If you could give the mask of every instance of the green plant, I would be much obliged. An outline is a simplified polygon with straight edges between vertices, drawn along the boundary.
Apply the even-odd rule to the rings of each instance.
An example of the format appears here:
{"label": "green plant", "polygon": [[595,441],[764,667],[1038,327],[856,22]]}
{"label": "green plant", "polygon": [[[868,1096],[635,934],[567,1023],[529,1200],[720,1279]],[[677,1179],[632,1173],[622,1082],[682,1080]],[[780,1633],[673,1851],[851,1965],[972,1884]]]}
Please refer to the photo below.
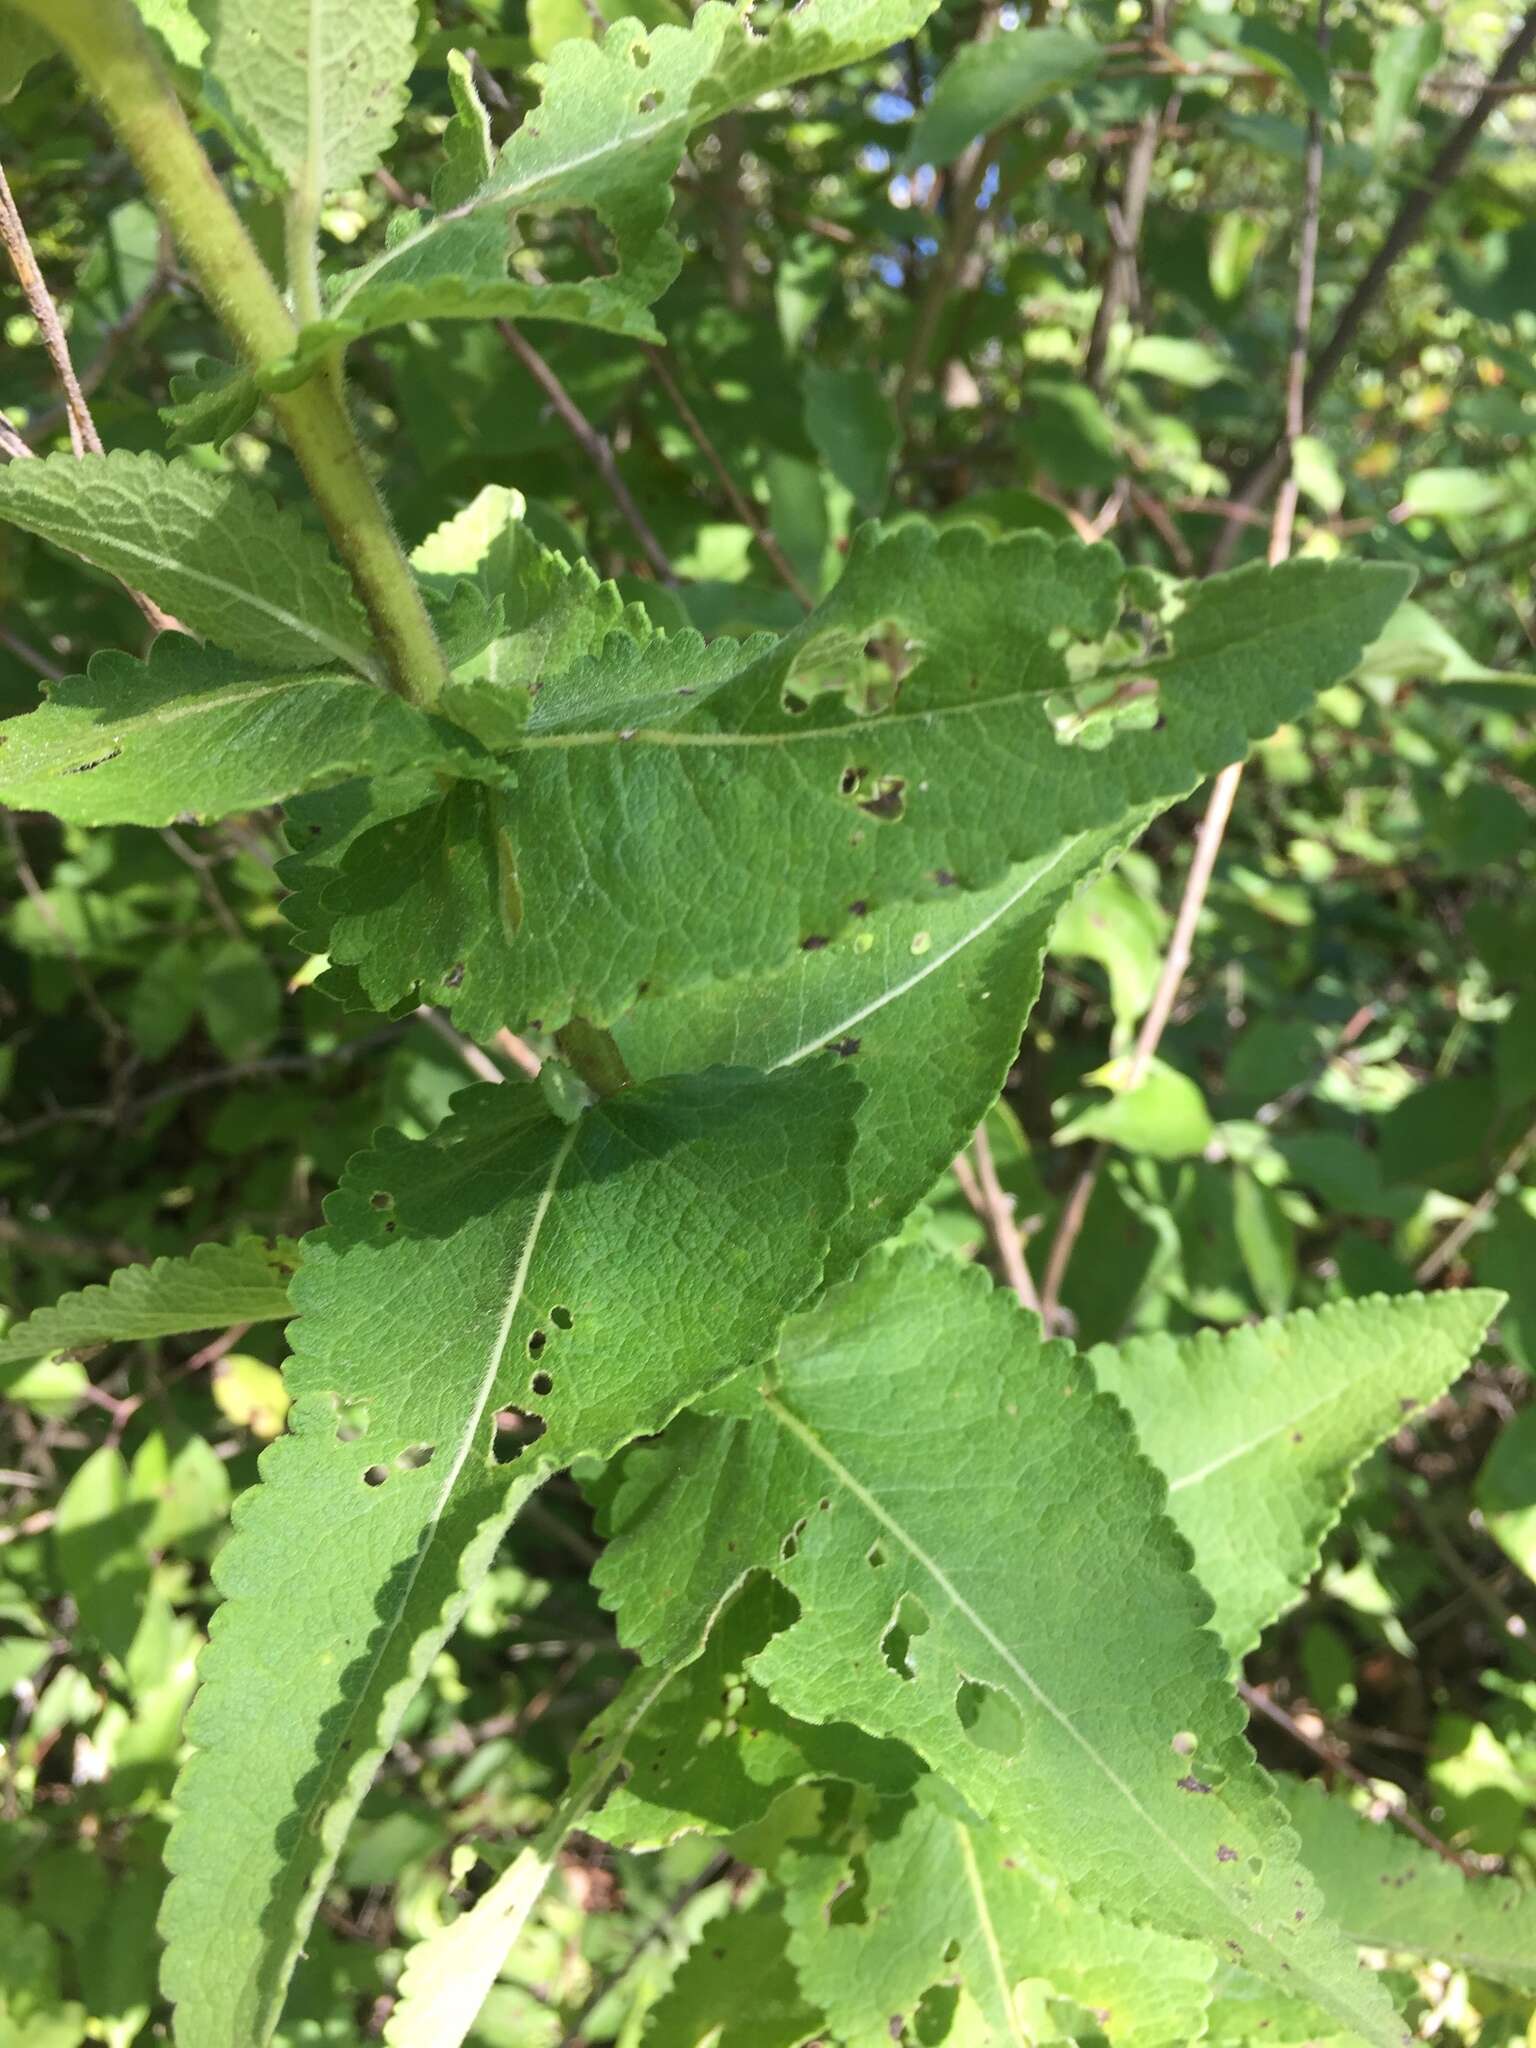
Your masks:
{"label": "green plant", "polygon": [[[1464,1961],[1497,1985],[1533,1990],[1530,1897],[1462,1877],[1262,1768],[1246,1737],[1238,1663],[1301,1600],[1363,1460],[1461,1377],[1504,1301],[1494,1287],[1292,1306],[1284,1210],[1255,1120],[1223,1210],[1270,1321],[1202,1311],[1193,1261],[1188,1320],[1079,1351],[1060,1334],[1066,1266],[1110,1149],[1198,1171],[1216,1133],[1195,1081],[1156,1057],[1167,1008],[1138,998],[1138,898],[1110,867],[1169,808],[1291,729],[1414,621],[1403,563],[1288,555],[1309,428],[1295,355],[1271,561],[1179,578],[996,502],[856,520],[834,575],[786,516],[760,545],[811,598],[804,617],[688,619],[662,584],[605,579],[489,476],[407,553],[358,430],[374,337],[449,323],[549,322],[648,350],[684,252],[668,221],[685,145],[750,105],[915,39],[933,0],[812,0],[753,18],[723,5],[553,39],[535,103],[499,147],[463,46],[450,50],[425,203],[398,209],[360,262],[321,263],[325,207],[376,172],[405,115],[419,27],[415,0],[225,0],[195,13],[197,82],[172,72],[180,14],[120,0],[7,0],[11,33],[56,37],[128,154],[228,342],[176,380],[173,451],[59,452],[0,470],[0,518],[129,586],[168,624],[142,658],[104,651],[0,732],[0,801],[76,828],[174,828],[285,806],[284,913],[320,984],[373,1033],[432,1005],[471,1046],[509,1033],[527,1071],[459,1095],[448,1115],[354,1148],[318,1230],[175,1252],[45,1307],[0,1335],[5,1382],[91,1345],[291,1321],[280,1391],[247,1371],[247,1416],[277,1402],[259,1480],[237,1500],[166,1839],[144,1853],[142,1897],[164,1852],[163,1985],[184,2048],[350,2037],[347,1997],[319,1973],[318,2017],[284,2002],[362,1805],[460,1627],[491,1611],[504,1537],[560,1474],[587,1487],[606,1541],[590,1580],[634,1662],[568,1753],[569,1788],[517,1855],[490,1839],[456,1871],[461,1896],[417,1925],[380,2027],[393,2048],[445,2048],[468,2037],[575,1830],[639,1851],[728,1836],[766,1883],[687,1960],[649,2017],[653,2041],[976,2041],[1403,2040],[1393,1983],[1359,1967],[1358,1948]],[[934,1185],[998,1113],[1058,914],[1077,896],[1077,950],[1110,962],[1117,1033],[1105,1086],[1057,1135],[1096,1145],[1061,1219],[1042,1306],[1004,1225],[1000,1286],[923,1236]],[[933,92],[911,149],[984,178],[984,134],[1099,70],[1110,44],[1050,27],[1013,29],[1007,65],[963,47]],[[925,351],[893,388],[831,368],[808,394],[808,430],[854,506],[882,513]],[[58,1510],[63,1545],[219,1479],[129,1471],[113,1437],[78,1470]],[[1307,148],[1314,238],[1328,72],[1306,38],[1220,15],[1208,33],[1313,97]],[[79,1620],[124,1669],[175,1608],[88,1563]],[[182,953],[138,1001],[149,1038],[201,975],[233,984],[220,1027],[239,1046],[250,950],[238,924],[209,960]],[[308,486],[277,492],[216,454],[268,412]],[[57,2004],[44,1943],[8,2014],[22,2028]],[[1199,385],[1198,342],[1166,336],[1148,371]],[[187,105],[241,167],[233,187],[214,172]]]}

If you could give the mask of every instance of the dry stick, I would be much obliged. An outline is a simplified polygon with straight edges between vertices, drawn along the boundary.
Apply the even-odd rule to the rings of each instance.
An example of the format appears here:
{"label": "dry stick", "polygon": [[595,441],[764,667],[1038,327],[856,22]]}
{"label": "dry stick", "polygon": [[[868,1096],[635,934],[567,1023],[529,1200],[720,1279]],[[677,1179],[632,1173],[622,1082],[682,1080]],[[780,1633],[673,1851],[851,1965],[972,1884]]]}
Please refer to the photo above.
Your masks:
{"label": "dry stick", "polygon": [[[136,333],[175,275],[174,249],[162,225],[154,271],[148,283],[117,319],[104,328],[97,351],[78,378],[78,389],[86,400],[100,387],[125,343]],[[44,438],[69,416],[67,403],[46,410],[28,423],[28,434],[33,442]]]}
{"label": "dry stick", "polygon": [[542,1069],[542,1060],[536,1051],[522,1038],[506,1027],[501,1027],[496,1034],[496,1043],[505,1054],[529,1079],[537,1079]]}
{"label": "dry stick", "polygon": [[[1236,1689],[1250,1709],[1261,1712],[1328,1767],[1371,1795],[1374,1801],[1380,1798],[1375,1785],[1348,1757],[1311,1734],[1264,1691],[1239,1678]],[[1484,1875],[1480,1868],[1439,1839],[1406,1806],[1380,1800],[1388,1816],[1425,1847],[1472,1879]]]}
{"label": "dry stick", "polygon": [[[1127,161],[1120,201],[1105,208],[1112,239],[1111,261],[1095,315],[1084,363],[1084,375],[1091,391],[1103,388],[1110,336],[1122,309],[1134,308],[1139,294],[1139,244],[1158,146],[1164,122],[1177,119],[1178,97],[1173,95],[1165,108],[1150,108],[1142,115]],[[1150,26],[1159,39],[1167,34],[1170,0],[1154,0]]]}
{"label": "dry stick", "polygon": [[1022,1235],[1015,1219],[1013,1198],[1001,1187],[984,1124],[978,1126],[971,1141],[976,1163],[974,1179],[967,1185],[968,1176],[956,1173],[960,1184],[988,1227],[1005,1280],[1024,1305],[1040,1315],[1041,1302],[1028,1267]]}
{"label": "dry stick", "polygon": [[[1221,771],[1214,784],[1201,825],[1170,942],[1146,1016],[1142,1020],[1121,1086],[1128,1092],[1143,1080],[1160,1043],[1192,955],[1195,934],[1244,769],[1240,759]],[[1287,453],[1304,429],[1304,399],[1308,345],[1315,293],[1323,155],[1322,121],[1315,112],[1309,116],[1294,311],[1288,361],[1284,444]],[[1048,1332],[1060,1318],[1061,1289],[1109,1148],[1102,1142],[1096,1146],[1070,1192],[1050,1248],[1042,1291],[1042,1316]],[[1298,495],[1289,476],[1275,503],[1269,551],[1271,565],[1284,561],[1290,550]],[[1325,49],[1328,37],[1327,0],[1318,0],[1317,38]]]}
{"label": "dry stick", "polygon": [[[1529,9],[1474,104],[1439,151],[1424,178],[1406,195],[1384,240],[1338,318],[1331,335],[1318,352],[1306,382],[1303,400],[1303,432],[1348,352],[1369,308],[1375,301],[1396,261],[1418,238],[1431,208],[1457,175],[1476,138],[1536,43],[1536,8]],[[1283,466],[1288,466],[1289,423],[1235,492],[1236,503],[1250,509],[1267,496]],[[1230,517],[1211,556],[1210,569],[1217,571],[1229,564],[1238,542],[1241,523]]]}
{"label": "dry stick", "polygon": [[[31,312],[42,335],[63,395],[72,450],[76,458],[105,452],[84,393],[77,378],[60,316],[42,275],[4,171],[0,165],[0,235]],[[154,631],[180,630],[178,622],[142,593],[124,581],[122,586]],[[14,456],[15,450],[7,444],[7,451]]]}
{"label": "dry stick", "polygon": [[693,438],[740,521],[748,527],[780,579],[807,611],[813,608],[815,600],[802,583],[758,509],[735,482],[716,447],[679,386],[661,349],[646,344],[642,350],[688,433]]}
{"label": "dry stick", "polygon": [[0,235],[31,312],[36,321],[63,392],[72,449],[76,456],[105,453],[76,375],[58,311],[44,281],[2,166],[0,166]]}
{"label": "dry stick", "polygon": [[1503,1160],[1489,1185],[1434,1249],[1415,1268],[1415,1280],[1422,1284],[1434,1279],[1448,1266],[1496,1207],[1503,1193],[1503,1183],[1519,1174],[1526,1162],[1536,1151],[1536,1123],[1532,1123]]}
{"label": "dry stick", "polygon": [[611,445],[581,410],[547,362],[508,320],[498,320],[496,326],[507,345],[547,395],[556,414],[596,467],[660,582],[674,588],[679,581],[664,549],[620,475]]}
{"label": "dry stick", "polygon": [[66,671],[34,647],[27,641],[4,626],[0,626],[0,646],[31,667],[47,681],[62,680]]}
{"label": "dry stick", "polygon": [[507,1078],[485,1052],[456,1029],[446,1017],[433,1007],[423,1004],[413,1013],[455,1052],[468,1070],[480,1081],[500,1084]]}
{"label": "dry stick", "polygon": [[12,460],[25,460],[33,457],[34,451],[4,415],[0,412],[0,449]]}

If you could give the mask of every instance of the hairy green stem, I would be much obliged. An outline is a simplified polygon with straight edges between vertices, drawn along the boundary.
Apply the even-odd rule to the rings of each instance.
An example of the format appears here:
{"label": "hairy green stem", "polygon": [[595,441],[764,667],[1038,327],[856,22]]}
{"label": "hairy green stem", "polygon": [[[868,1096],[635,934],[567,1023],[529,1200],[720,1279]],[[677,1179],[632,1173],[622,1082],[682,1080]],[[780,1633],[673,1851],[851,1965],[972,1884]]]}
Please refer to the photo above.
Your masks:
{"label": "hairy green stem", "polygon": [[[249,368],[258,369],[291,354],[299,331],[185,116],[179,100],[130,0],[12,0],[63,46],[136,164],[176,243]],[[414,703],[432,703],[447,679],[446,665],[418,588],[370,474],[336,379],[323,370],[297,388],[270,399],[365,608],[395,688]]]}

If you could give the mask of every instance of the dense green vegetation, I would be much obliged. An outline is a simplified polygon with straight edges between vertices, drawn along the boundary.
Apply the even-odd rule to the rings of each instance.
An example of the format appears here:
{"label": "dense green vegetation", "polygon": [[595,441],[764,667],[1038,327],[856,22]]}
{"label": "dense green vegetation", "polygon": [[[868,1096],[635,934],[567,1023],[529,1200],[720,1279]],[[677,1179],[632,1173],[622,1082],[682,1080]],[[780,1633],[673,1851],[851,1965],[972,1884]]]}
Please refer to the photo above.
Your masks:
{"label": "dense green vegetation", "polygon": [[389,2043],[392,2048],[922,2048],[1536,2043],[1536,656],[1536,17],[1498,0],[822,0],[604,15],[597,0],[0,0],[0,1674],[0,2048]]}

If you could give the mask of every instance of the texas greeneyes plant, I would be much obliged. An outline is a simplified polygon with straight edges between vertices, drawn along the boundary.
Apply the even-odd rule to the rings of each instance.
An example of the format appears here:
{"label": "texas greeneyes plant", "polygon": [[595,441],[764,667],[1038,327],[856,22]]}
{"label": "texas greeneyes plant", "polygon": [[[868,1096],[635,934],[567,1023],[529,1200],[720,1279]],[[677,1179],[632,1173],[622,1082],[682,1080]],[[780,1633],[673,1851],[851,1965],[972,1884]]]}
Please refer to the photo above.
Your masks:
{"label": "texas greeneyes plant", "polygon": [[[431,1138],[379,1135],[301,1245],[204,1247],[67,1298],[0,1339],[0,1364],[81,1343],[293,1316],[290,1425],[235,1514],[169,1843],[164,1978],[183,2048],[266,2043],[358,1802],[517,1513],[551,1473],[623,1454],[596,1579],[636,1668],[575,1757],[564,1804],[474,1906],[411,1952],[385,2037],[398,2048],[461,2042],[574,1825],[637,1848],[747,1825],[796,1784],[842,1786],[720,1938],[735,1981],[781,2000],[788,2040],[881,2041],[943,1981],[993,2041],[1027,2041],[1058,2007],[1096,2014],[1117,2043],[1250,2039],[1289,2025],[1394,2048],[1403,2027],[1355,1945],[1450,1955],[1529,1986],[1533,1910],[1511,1890],[1479,1892],[1309,1789],[1277,1790],[1247,1746],[1234,1662],[1301,1593],[1362,1456],[1465,1368],[1499,1302],[1486,1292],[1346,1304],[1230,1335],[1075,1353],[984,1277],[890,1241],[1000,1091],[1034,999],[1053,915],[1154,817],[1347,675],[1406,595],[1397,569],[1313,559],[1172,588],[1099,546],[909,516],[859,529],[838,581],[792,632],[741,639],[658,629],[644,608],[534,539],[516,491],[490,485],[406,556],[356,441],[344,386],[348,347],[402,321],[551,320],[657,341],[650,308],[679,270],[669,183],[694,132],[767,92],[879,52],[920,28],[935,0],[803,0],[766,21],[708,0],[687,28],[626,22],[555,48],[538,103],[499,150],[462,60],[429,208],[403,214],[372,261],[327,272],[316,239],[326,195],[376,170],[407,101],[415,0],[223,0],[210,11],[203,99],[283,201],[286,278],[274,280],[217,180],[130,0],[10,0],[9,29],[56,37],[101,103],[230,339],[171,410],[174,443],[218,446],[265,405],[298,456],[320,523],[189,453],[53,457],[0,470],[0,515],[129,583],[176,619],[143,661],[105,652],[0,735],[0,799],[83,825],[159,825],[285,804],[290,921],[350,1008],[439,1004],[472,1036],[537,1025],[558,1048],[537,1082],[470,1089]],[[550,281],[516,256],[520,221],[594,215],[608,248],[586,276]],[[725,1979],[689,1962],[654,2019],[692,2040]],[[829,1915],[856,1865],[870,1911]]]}

